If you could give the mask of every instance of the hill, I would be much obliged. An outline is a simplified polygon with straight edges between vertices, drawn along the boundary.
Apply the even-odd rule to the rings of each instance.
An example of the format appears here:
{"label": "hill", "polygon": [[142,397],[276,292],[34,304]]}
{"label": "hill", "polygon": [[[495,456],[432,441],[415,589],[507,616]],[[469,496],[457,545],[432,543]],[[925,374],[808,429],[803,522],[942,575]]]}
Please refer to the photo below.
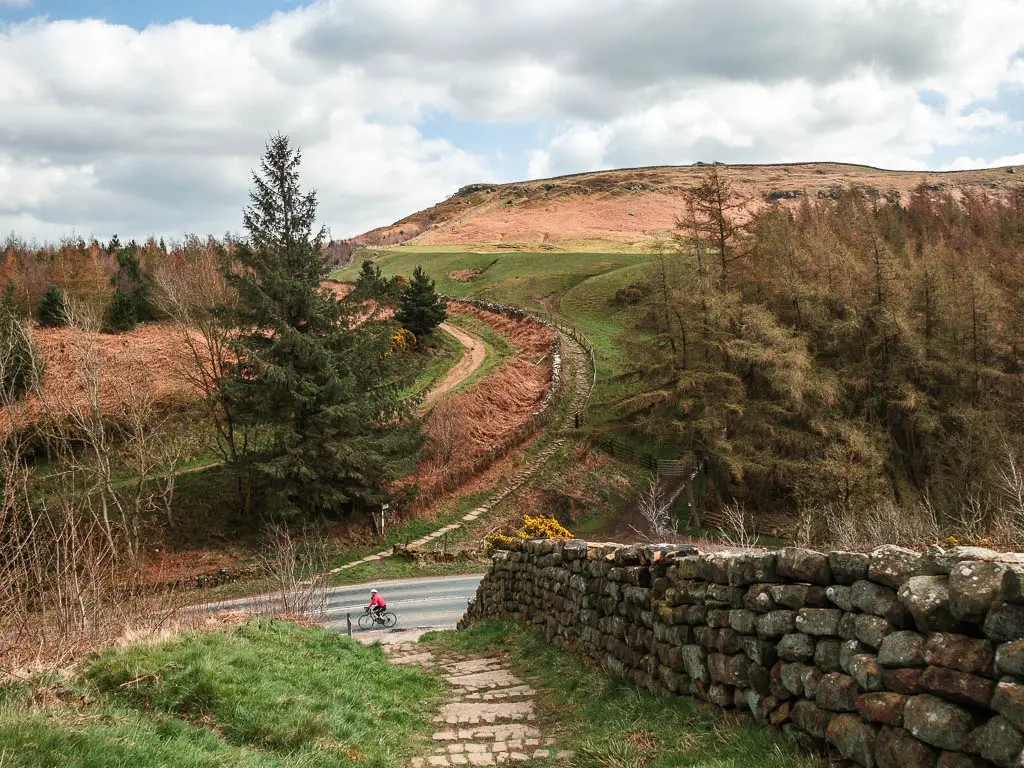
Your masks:
{"label": "hill", "polygon": [[[474,184],[465,186],[442,202],[355,238],[352,244],[372,247],[394,245],[484,247],[494,249],[580,251],[645,251],[670,229],[685,209],[680,193],[699,184],[704,165],[652,167],[593,172],[508,184]],[[935,192],[950,191],[956,195],[969,190],[1001,195],[1020,183],[1014,167],[951,172],[890,171],[866,166],[836,163],[801,163],[770,165],[728,165],[719,169],[737,193],[755,209],[777,199],[790,206],[804,199],[835,199],[842,189],[853,187],[885,197],[897,193],[904,199],[920,184]]]}

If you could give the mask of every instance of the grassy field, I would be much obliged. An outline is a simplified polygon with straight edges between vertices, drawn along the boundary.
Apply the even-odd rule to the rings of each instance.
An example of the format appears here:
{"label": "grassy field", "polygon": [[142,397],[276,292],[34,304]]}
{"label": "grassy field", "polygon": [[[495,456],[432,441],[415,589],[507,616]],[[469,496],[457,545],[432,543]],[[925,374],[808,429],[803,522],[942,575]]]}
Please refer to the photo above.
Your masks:
{"label": "grassy field", "polygon": [[331,632],[263,619],[216,632],[187,634],[149,646],[143,645],[103,653],[70,681],[39,680],[0,687],[0,763],[6,768],[106,768],[110,766],[205,767],[339,768],[358,765],[386,768],[401,766],[414,753],[418,740],[429,737],[432,716],[440,704],[444,685],[426,672],[389,665],[378,647],[365,647]]}
{"label": "grassy field", "polygon": [[575,751],[572,768],[809,768],[820,765],[814,758],[800,755],[791,744],[773,735],[769,729],[721,713],[690,698],[657,698],[620,679],[609,676],[583,663],[579,658],[545,643],[541,635],[517,622],[484,622],[466,631],[425,634],[421,643],[450,651],[507,655],[512,669],[531,680],[541,693],[538,716],[559,744]]}
{"label": "grassy field", "polygon": [[[538,309],[543,308],[542,299],[562,296],[587,279],[649,261],[652,257],[648,254],[541,253],[517,252],[501,254],[435,251],[425,251],[408,248],[396,248],[377,252],[381,255],[375,262],[386,277],[396,274],[409,275],[419,264],[435,282],[439,292],[458,297],[473,297]],[[469,283],[449,278],[453,271],[480,269],[482,273]],[[345,280],[354,280],[362,263],[358,258],[356,263],[337,272],[334,277]]]}

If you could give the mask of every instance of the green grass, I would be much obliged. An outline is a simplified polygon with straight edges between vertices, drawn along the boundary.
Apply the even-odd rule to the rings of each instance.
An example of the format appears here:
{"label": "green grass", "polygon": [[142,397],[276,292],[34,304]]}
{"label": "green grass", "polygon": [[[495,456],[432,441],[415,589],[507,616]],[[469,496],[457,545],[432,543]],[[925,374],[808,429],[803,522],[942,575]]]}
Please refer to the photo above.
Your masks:
{"label": "green grass", "polygon": [[450,576],[485,573],[488,569],[489,561],[460,561],[448,563],[430,563],[418,565],[407,559],[399,557],[391,557],[380,561],[360,565],[332,576],[330,580],[330,586],[376,582],[387,580]]}
{"label": "green grass", "polygon": [[440,704],[444,684],[422,671],[389,665],[378,647],[365,647],[334,633],[263,619],[218,632],[188,634],[154,645],[106,651],[72,681],[61,702],[46,694],[45,680],[32,685],[8,685],[0,695],[0,752],[3,766],[84,768],[116,766],[269,766],[285,768],[328,768],[359,765],[386,768],[401,766],[414,752],[417,739],[429,737],[432,715]]}
{"label": "green grass", "polygon": [[514,621],[491,621],[478,624],[467,631],[429,633],[420,640],[424,644],[450,651],[480,654],[508,654],[510,667],[534,682],[540,692],[538,719],[548,733],[556,737],[560,747],[574,749],[575,757],[569,764],[577,768],[807,768],[820,764],[813,758],[800,755],[790,743],[773,735],[769,729],[725,715],[709,706],[685,697],[657,698],[631,684],[588,666],[571,654],[546,644],[542,635]]}
{"label": "green grass", "polygon": [[[375,262],[387,277],[395,274],[410,275],[419,264],[435,282],[439,292],[458,297],[473,297],[526,307],[541,308],[540,300],[551,295],[561,296],[588,278],[625,267],[646,262],[653,258],[648,254],[624,253],[545,253],[515,252],[499,254],[416,250],[409,248],[381,251]],[[451,280],[447,275],[455,270],[481,269],[483,273],[470,283]],[[336,272],[334,276],[339,279],[355,279],[362,262],[357,258],[356,263]]]}

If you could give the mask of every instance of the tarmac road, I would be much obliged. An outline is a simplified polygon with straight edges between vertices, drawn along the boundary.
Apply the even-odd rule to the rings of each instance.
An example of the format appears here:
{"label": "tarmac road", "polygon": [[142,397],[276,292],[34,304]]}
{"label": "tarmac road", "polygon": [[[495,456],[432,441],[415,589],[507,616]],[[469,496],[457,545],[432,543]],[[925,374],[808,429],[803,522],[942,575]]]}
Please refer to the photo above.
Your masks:
{"label": "tarmac road", "polygon": [[[475,594],[483,574],[449,577],[431,577],[416,579],[384,581],[337,587],[327,590],[325,611],[320,621],[331,631],[347,632],[346,612],[351,614],[353,634],[379,639],[383,636],[393,634],[398,638],[405,631],[428,628],[454,629],[458,620],[464,615],[469,601]],[[378,588],[389,609],[397,615],[396,631],[377,629],[365,632],[358,627],[358,619],[369,602],[371,588]],[[229,610],[251,611],[255,613],[266,612],[276,602],[271,595],[231,600],[203,606],[199,609],[214,612]]]}
{"label": "tarmac road", "polygon": [[370,599],[370,588],[377,588],[387,604],[388,610],[394,612],[398,619],[395,629],[406,630],[429,627],[453,629],[466,610],[470,599],[474,596],[482,578],[482,574],[456,577],[439,577],[374,583],[333,588],[328,592],[326,610],[322,623],[330,630],[346,632],[346,612],[351,614],[354,634],[361,633],[356,622]]}

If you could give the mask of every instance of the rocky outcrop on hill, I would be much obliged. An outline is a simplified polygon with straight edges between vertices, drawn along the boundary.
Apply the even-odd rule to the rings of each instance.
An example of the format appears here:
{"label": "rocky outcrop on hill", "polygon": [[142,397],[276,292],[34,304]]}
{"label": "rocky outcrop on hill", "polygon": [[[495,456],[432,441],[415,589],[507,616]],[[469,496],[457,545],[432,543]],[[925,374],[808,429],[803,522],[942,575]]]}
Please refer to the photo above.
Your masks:
{"label": "rocky outcrop on hill", "polygon": [[655,694],[694,696],[723,708],[747,711],[767,725],[778,727],[809,748],[824,748],[852,763],[868,767],[931,768],[955,766],[1024,767],[1024,557],[975,548],[935,549],[924,555],[898,547],[882,547],[869,554],[788,548],[772,552],[698,553],[692,547],[632,546],[530,539],[496,555],[461,626],[486,618],[516,618],[539,626],[549,642],[576,651]]}

